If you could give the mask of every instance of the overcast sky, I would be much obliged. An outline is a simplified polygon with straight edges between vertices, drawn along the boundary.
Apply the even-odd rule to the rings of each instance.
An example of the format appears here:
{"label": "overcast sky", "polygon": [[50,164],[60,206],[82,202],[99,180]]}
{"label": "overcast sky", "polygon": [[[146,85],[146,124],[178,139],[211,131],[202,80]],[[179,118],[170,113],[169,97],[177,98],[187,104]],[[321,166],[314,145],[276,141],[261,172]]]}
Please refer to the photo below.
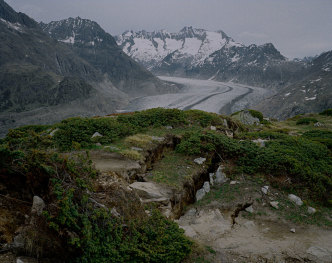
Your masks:
{"label": "overcast sky", "polygon": [[324,51],[332,50],[332,0],[6,0],[14,9],[26,13],[36,20],[46,22],[72,17],[88,18],[97,22],[108,32],[114,35],[120,34],[126,30],[139,30],[144,29],[148,31],[164,29],[175,33],[185,26],[191,26],[212,30],[222,30],[236,41],[246,44],[260,44],[268,42],[272,42],[281,53],[289,58],[309,56],[319,54]]}

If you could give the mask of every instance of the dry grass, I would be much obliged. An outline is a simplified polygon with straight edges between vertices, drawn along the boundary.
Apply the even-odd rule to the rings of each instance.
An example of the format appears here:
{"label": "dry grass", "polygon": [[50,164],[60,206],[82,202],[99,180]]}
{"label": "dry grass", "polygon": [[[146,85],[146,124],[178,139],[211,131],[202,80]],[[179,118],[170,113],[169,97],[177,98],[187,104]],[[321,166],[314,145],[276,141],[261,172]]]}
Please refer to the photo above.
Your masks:
{"label": "dry grass", "polygon": [[137,160],[138,161],[143,159],[143,157],[138,151],[134,150],[125,149],[125,150],[120,151],[120,155],[121,153],[122,155],[134,160]]}
{"label": "dry grass", "polygon": [[143,134],[135,134],[137,135],[130,136],[125,139],[125,143],[129,145],[145,149],[148,149],[152,144],[153,139],[152,138],[151,136]]}

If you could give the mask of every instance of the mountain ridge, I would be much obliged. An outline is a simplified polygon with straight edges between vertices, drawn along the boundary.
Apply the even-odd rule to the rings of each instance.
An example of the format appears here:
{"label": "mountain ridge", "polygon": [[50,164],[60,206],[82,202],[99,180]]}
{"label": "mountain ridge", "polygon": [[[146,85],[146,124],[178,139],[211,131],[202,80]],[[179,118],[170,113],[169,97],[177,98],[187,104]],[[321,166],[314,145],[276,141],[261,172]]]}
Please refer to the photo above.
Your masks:
{"label": "mountain ridge", "polygon": [[[302,70],[306,63],[303,61],[291,61],[282,55],[271,42],[261,45],[257,45],[253,44],[248,46],[238,43],[221,30],[215,31],[210,31],[203,29],[198,29],[191,27],[185,27],[177,33],[170,33],[165,30],[151,32],[141,31],[135,32],[131,31],[127,31],[121,35],[116,37],[116,41],[123,51],[157,75],[171,75],[181,77],[186,77],[206,79],[214,78],[215,80],[239,82],[244,84],[253,85],[259,85],[265,87],[278,87],[282,84],[289,83],[297,79],[298,71]],[[287,74],[289,70],[292,74]]]}
{"label": "mountain ridge", "polygon": [[88,62],[103,73],[108,75],[117,88],[131,96],[136,96],[148,93],[149,94],[160,93],[165,89],[169,88],[152,74],[129,57],[117,46],[115,39],[94,21],[87,19],[83,19],[79,17],[71,18],[51,22],[47,24],[39,23],[44,32],[48,34],[54,39],[67,45],[79,56]]}

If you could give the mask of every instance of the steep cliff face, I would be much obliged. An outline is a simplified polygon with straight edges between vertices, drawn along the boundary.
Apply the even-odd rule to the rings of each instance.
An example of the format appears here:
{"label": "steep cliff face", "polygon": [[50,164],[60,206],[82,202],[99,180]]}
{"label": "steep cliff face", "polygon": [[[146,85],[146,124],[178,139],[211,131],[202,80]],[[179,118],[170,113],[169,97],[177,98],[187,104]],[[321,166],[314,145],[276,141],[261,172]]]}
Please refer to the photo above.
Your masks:
{"label": "steep cliff face", "polygon": [[0,134],[3,135],[11,128],[26,124],[41,123],[41,122],[50,123],[57,121],[66,116],[68,117],[78,115],[88,116],[112,112],[126,101],[127,95],[116,88],[109,78],[85,60],[77,55],[67,46],[56,41],[43,32],[38,23],[24,14],[16,12],[2,0],[0,4],[0,102]]}
{"label": "steep cliff face", "polygon": [[27,124],[50,123],[72,116],[88,116],[110,114],[125,105],[130,97],[149,95],[168,92],[174,88],[156,78],[121,51],[112,36],[106,33],[99,25],[92,21],[79,18],[50,23],[49,25],[39,24],[24,14],[18,13],[2,0],[0,0],[0,133],[1,137],[11,128]]}
{"label": "steep cliff face", "polygon": [[69,46],[73,52],[97,69],[103,74],[107,74],[112,82],[117,88],[131,96],[137,96],[157,94],[167,91],[167,85],[163,83],[144,68],[125,54],[117,45],[115,39],[101,28],[96,22],[78,17],[76,18],[69,18],[64,20],[52,22],[48,24],[40,24],[45,33],[49,34],[53,38]]}

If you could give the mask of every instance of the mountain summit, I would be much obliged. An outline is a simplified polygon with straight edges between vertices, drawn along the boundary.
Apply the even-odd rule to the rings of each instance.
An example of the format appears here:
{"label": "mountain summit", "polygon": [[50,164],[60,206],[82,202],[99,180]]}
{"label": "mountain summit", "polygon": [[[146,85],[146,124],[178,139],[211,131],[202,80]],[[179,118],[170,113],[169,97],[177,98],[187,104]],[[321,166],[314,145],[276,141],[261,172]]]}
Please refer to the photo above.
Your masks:
{"label": "mountain summit", "polygon": [[172,56],[174,60],[190,60],[190,64],[197,65],[203,62],[207,57],[227,44],[230,45],[238,45],[222,31],[214,32],[202,29],[198,29],[191,27],[185,27],[177,33],[170,33],[165,30],[151,32],[141,31],[137,32],[127,31],[121,35],[116,37],[117,42],[124,52],[149,69],[152,70],[159,67],[167,56]]}

